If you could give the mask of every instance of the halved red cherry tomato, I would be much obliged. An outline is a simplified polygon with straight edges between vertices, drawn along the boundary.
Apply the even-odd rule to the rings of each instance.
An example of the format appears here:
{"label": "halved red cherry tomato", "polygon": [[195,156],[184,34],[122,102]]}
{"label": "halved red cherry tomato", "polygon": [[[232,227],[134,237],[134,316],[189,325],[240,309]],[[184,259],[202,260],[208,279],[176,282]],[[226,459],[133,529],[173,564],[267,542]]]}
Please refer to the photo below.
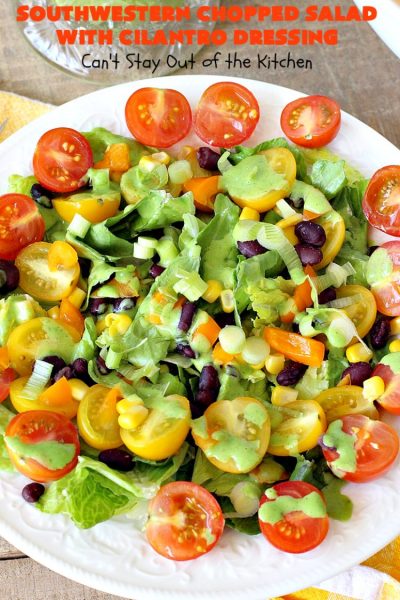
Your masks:
{"label": "halved red cherry tomato", "polygon": [[149,518],[146,528],[147,539],[155,551],[167,558],[179,561],[194,559],[208,552],[216,545],[222,534],[224,527],[224,518],[220,506],[214,497],[204,488],[192,482],[176,481],[163,486],[150,503],[149,510]]}
{"label": "halved red cherry tomato", "polygon": [[365,216],[371,225],[393,236],[400,236],[400,165],[382,167],[373,175],[365,192],[362,205]]}
{"label": "halved red cherry tomato", "polygon": [[36,204],[30,197],[20,194],[7,194],[0,197],[0,258],[10,260],[14,260],[21,249],[35,241],[42,241],[45,231],[45,224]]}
{"label": "halved red cherry tomato", "polygon": [[[260,499],[259,522],[262,533],[271,544],[280,550],[291,553],[301,553],[311,550],[320,544],[327,535],[329,527],[329,521],[326,511],[325,501],[320,491],[311,484],[300,481],[286,481],[275,485],[267,490],[265,495]],[[271,502],[275,505],[268,506]]]}
{"label": "halved red cherry tomato", "polygon": [[[385,386],[385,390],[382,396],[379,397],[378,402],[384,409],[393,414],[400,415],[400,372],[396,372],[395,365],[385,364],[379,363],[375,368],[371,376],[378,376],[383,379]],[[390,359],[395,355],[390,354],[383,359],[389,363],[391,363]]]}
{"label": "halved red cherry tomato", "polygon": [[[379,273],[376,274],[375,281],[371,286],[371,291],[375,298],[378,311],[387,316],[400,316],[400,241],[394,241],[383,244],[379,250],[385,249],[392,264],[392,270],[390,274],[379,279]],[[382,259],[382,265],[384,264]]]}
{"label": "halved red cherry tomato", "polygon": [[17,470],[34,481],[43,482],[50,482],[62,478],[76,466],[80,449],[78,433],[74,425],[63,415],[48,411],[34,410],[19,414],[13,418],[7,427],[4,440],[11,460]]}
{"label": "halved red cherry tomato", "polygon": [[37,144],[33,158],[33,168],[35,176],[44,187],[52,191],[62,193],[71,192],[80,188],[85,184],[84,177],[88,169],[93,166],[93,155],[89,143],[82,134],[72,128],[60,127],[48,131],[42,135]]}
{"label": "halved red cherry tomato", "polygon": [[[399,452],[399,437],[395,430],[386,423],[371,419],[363,415],[347,415],[331,423],[322,440],[322,450],[328,465],[337,476],[343,479],[357,483],[367,482],[383,474],[391,467]],[[344,447],[340,437],[344,434],[349,434],[345,437],[353,436],[354,450]],[[352,471],[347,470],[347,465],[352,463],[352,452],[356,452]],[[333,428],[338,428],[341,422],[339,436],[332,434]],[[338,443],[338,448],[330,447],[330,442],[336,439]],[[338,463],[338,459],[343,459],[344,453],[346,453],[343,464]]]}
{"label": "halved red cherry tomato", "polygon": [[281,116],[281,127],[287,137],[293,142],[301,146],[312,148],[316,148],[321,147],[331,142],[336,136],[340,128],[341,120],[340,106],[332,99],[326,96],[314,95],[295,100],[289,103],[283,110]]}
{"label": "halved red cherry tomato", "polygon": [[15,370],[11,368],[7,368],[0,372],[0,402],[2,402],[8,397],[11,383],[13,382],[16,376]]}
{"label": "halved red cherry tomato", "polygon": [[129,130],[138,141],[146,145],[164,148],[174,145],[188,134],[191,126],[192,118],[191,108],[186,98],[177,90],[146,87],[138,90],[131,95],[126,104],[125,111],[126,122]]}
{"label": "halved red cherry tomato", "polygon": [[227,82],[215,83],[204,91],[200,99],[194,118],[194,128],[198,136],[206,143],[213,146],[230,147],[240,144],[251,136],[260,118],[260,111],[258,103],[253,94],[245,87],[237,83]]}

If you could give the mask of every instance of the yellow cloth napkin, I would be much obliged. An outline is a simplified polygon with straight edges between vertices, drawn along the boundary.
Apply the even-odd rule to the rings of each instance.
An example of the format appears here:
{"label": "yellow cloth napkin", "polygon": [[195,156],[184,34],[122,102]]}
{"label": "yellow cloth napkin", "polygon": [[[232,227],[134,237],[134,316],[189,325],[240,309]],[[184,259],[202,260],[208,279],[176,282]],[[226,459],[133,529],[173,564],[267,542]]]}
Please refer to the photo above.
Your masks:
{"label": "yellow cloth napkin", "polygon": [[[273,600],[400,600],[400,537],[391,543],[360,566],[321,584],[321,588],[311,587]],[[53,108],[52,106],[7,92],[0,91],[0,142],[32,120],[44,114]]]}

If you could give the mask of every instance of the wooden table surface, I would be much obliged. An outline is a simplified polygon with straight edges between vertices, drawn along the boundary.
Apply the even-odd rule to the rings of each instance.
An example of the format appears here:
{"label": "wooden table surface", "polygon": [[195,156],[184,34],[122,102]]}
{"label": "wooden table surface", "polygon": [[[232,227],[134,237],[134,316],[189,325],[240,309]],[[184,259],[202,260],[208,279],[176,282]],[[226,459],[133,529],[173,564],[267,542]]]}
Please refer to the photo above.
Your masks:
{"label": "wooden table surface", "polygon": [[[398,89],[400,78],[400,62],[380,40],[366,23],[338,24],[339,46],[290,47],[296,58],[312,59],[313,65],[312,71],[262,71],[255,69],[238,69],[230,71],[223,67],[218,70],[219,75],[243,76],[294,88],[307,93],[318,93],[330,95],[340,102],[342,108],[365,122],[400,147],[400,95]],[[11,9],[12,0],[7,0],[7,8],[2,1],[1,8],[5,13],[0,20],[0,89],[23,95],[57,105],[96,89],[94,85],[66,75],[49,65],[30,50],[17,29]],[[0,538],[0,598],[11,600],[115,600],[115,596],[95,591],[68,580],[39,565]],[[271,47],[239,47],[238,57],[252,56],[259,52],[273,54],[275,49]],[[200,54],[200,58],[211,56],[215,50],[203,49]],[[286,55],[287,47],[279,47],[275,50],[281,56]],[[223,48],[224,55],[235,50],[232,46]],[[340,4],[346,7],[351,5],[351,0],[343,0]],[[299,0],[298,6],[305,6],[304,0]],[[192,73],[202,73],[201,68],[197,68]],[[322,28],[327,29],[332,26],[321,24]]]}

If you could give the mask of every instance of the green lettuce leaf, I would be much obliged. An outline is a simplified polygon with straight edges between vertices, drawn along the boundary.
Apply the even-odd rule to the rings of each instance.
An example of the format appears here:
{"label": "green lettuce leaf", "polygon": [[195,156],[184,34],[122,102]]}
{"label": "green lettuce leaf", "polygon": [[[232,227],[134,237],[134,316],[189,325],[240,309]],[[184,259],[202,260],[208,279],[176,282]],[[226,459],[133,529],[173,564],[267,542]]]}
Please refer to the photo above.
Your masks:
{"label": "green lettuce leaf", "polygon": [[3,346],[5,345],[9,336],[13,330],[15,328],[22,323],[37,317],[41,317],[46,316],[46,311],[42,308],[38,302],[26,294],[17,294],[13,295],[10,295],[6,298],[0,300],[0,345]]}
{"label": "green lettuce leaf", "polygon": [[254,397],[262,401],[267,401],[269,397],[266,377],[253,382],[248,378],[241,377],[239,369],[228,367],[219,375],[220,383],[220,388],[218,396],[218,399],[222,399],[231,400],[241,396],[247,396]]}
{"label": "green lettuce leaf", "polygon": [[88,132],[83,132],[84,137],[86,138],[90,145],[93,153],[94,162],[97,162],[103,159],[106,150],[109,145],[117,143],[126,143],[129,147],[131,167],[137,164],[142,156],[149,153],[150,149],[144,146],[135,140],[119,135],[113,133],[102,127],[97,127]]}
{"label": "green lettuce leaf", "polygon": [[277,251],[268,251],[263,254],[257,255],[247,259],[243,257],[239,257],[239,261],[236,268],[234,293],[238,312],[241,313],[250,303],[250,297],[248,291],[252,286],[256,285],[264,278],[270,278],[275,277],[284,269],[284,264]]}
{"label": "green lettuce leaf", "polygon": [[151,190],[135,207],[139,216],[132,222],[132,232],[137,232],[160,228],[178,222],[183,221],[184,214],[189,214],[194,215],[195,211],[192,192],[188,192],[177,198],[175,198],[169,193],[163,190]]}
{"label": "green lettuce leaf", "polygon": [[73,359],[79,358],[83,358],[89,361],[94,358],[96,351],[96,341],[97,337],[96,326],[93,317],[85,317],[85,325],[84,332],[81,339],[77,344],[75,348],[74,353]]}
{"label": "green lettuce leaf", "polygon": [[312,166],[310,174],[311,184],[318,189],[329,199],[331,199],[339,194],[346,184],[347,181],[345,169],[345,161],[340,161],[318,160]]}
{"label": "green lettuce leaf", "polygon": [[8,410],[4,405],[0,404],[0,471],[13,471],[15,470],[10,460],[9,455],[5,446],[4,437],[5,432],[7,427],[9,423],[15,415],[15,414]]}

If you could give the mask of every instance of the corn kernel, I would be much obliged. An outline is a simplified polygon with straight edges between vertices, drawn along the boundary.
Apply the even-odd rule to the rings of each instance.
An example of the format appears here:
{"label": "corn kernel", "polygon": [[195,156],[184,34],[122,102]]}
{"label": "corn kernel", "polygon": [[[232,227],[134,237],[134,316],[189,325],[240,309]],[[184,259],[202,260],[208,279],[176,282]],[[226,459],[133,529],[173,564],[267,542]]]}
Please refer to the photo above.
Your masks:
{"label": "corn kernel", "polygon": [[284,228],[283,231],[285,235],[288,240],[292,245],[296,245],[299,241],[295,233],[295,229],[293,225]]}
{"label": "corn kernel", "polygon": [[86,297],[86,293],[81,289],[77,287],[76,287],[73,292],[69,295],[67,299],[77,308],[79,309],[82,305]]}
{"label": "corn kernel", "polygon": [[277,385],[279,386],[274,387],[272,391],[271,398],[271,403],[276,406],[283,406],[292,402],[296,401],[298,396],[298,391],[287,386],[283,386]]}
{"label": "corn kernel", "polygon": [[394,339],[389,345],[389,352],[393,353],[394,352],[400,352],[400,339]]}
{"label": "corn kernel", "polygon": [[265,361],[263,361],[255,365],[253,364],[250,365],[253,370],[259,370],[263,369],[265,365]]}
{"label": "corn kernel", "polygon": [[350,363],[363,362],[368,362],[372,359],[373,355],[372,351],[366,346],[363,343],[359,342],[350,346],[346,350],[346,355],[347,359]]}
{"label": "corn kernel", "polygon": [[150,323],[154,325],[158,325],[162,324],[162,320],[160,316],[157,314],[149,314],[147,317],[147,319]]}
{"label": "corn kernel", "polygon": [[68,380],[68,382],[70,386],[73,399],[79,402],[84,398],[86,394],[89,389],[89,386],[82,381],[78,379],[74,378]]}
{"label": "corn kernel", "polygon": [[112,337],[125,334],[132,322],[132,319],[128,315],[124,314],[119,314],[111,313],[105,316],[105,326],[109,328],[109,332]]}
{"label": "corn kernel", "polygon": [[153,171],[156,167],[160,165],[160,162],[154,159],[150,156],[146,155],[141,158],[138,164],[139,170],[144,171],[149,173]]}
{"label": "corn kernel", "polygon": [[152,159],[156,161],[160,164],[168,165],[171,161],[171,157],[165,152],[156,152],[158,153],[153,153],[151,156]]}
{"label": "corn kernel", "polygon": [[239,217],[240,220],[247,220],[260,221],[260,213],[256,210],[252,208],[248,207],[246,207],[242,209],[242,210]]}
{"label": "corn kernel", "polygon": [[295,214],[297,215],[292,215],[277,222],[276,225],[282,229],[286,229],[287,227],[291,227],[295,225],[303,220],[303,216],[300,214]]}
{"label": "corn kernel", "polygon": [[116,405],[117,412],[120,414],[124,414],[133,408],[137,406],[144,406],[143,400],[138,396],[136,394],[132,394],[132,395],[119,401]]}
{"label": "corn kernel", "polygon": [[222,291],[220,295],[222,310],[226,313],[230,313],[234,311],[235,304],[234,303],[234,298],[233,291],[227,289]]}
{"label": "corn kernel", "polygon": [[385,390],[385,386],[384,382],[382,378],[378,376],[374,376],[365,380],[363,383],[363,396],[368,400],[372,401],[377,400],[381,396],[382,396]]}
{"label": "corn kernel", "polygon": [[59,306],[55,306],[53,307],[47,311],[48,316],[52,318],[53,319],[59,319],[60,314],[60,310]]}
{"label": "corn kernel", "polygon": [[390,322],[390,332],[392,336],[395,335],[399,335],[400,333],[400,317],[394,317]]}
{"label": "corn kernel", "polygon": [[216,301],[219,297],[223,289],[221,283],[217,280],[209,280],[206,282],[208,286],[206,291],[205,292],[202,296],[203,299],[210,303],[212,303]]}
{"label": "corn kernel", "polygon": [[105,330],[107,326],[106,327],[105,317],[101,317],[103,318],[99,318],[96,323],[96,333],[99,335]]}
{"label": "corn kernel", "polygon": [[285,359],[283,355],[277,354],[273,354],[275,355],[269,355],[266,360],[265,363],[265,367],[268,373],[272,374],[273,375],[278,375],[283,368],[284,366]]}
{"label": "corn kernel", "polygon": [[142,406],[135,406],[127,412],[119,415],[118,419],[118,423],[121,428],[128,430],[135,429],[141,425],[146,419],[148,415],[149,411],[146,407]]}

